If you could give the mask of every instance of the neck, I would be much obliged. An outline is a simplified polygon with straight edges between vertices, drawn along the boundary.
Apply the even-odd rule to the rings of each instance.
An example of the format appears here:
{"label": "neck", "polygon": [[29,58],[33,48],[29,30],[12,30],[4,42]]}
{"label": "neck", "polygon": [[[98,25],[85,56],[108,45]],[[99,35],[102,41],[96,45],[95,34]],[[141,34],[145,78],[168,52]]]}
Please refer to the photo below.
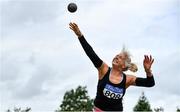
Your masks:
{"label": "neck", "polygon": [[112,67],[111,74],[114,75],[119,76],[120,75],[121,77],[122,73],[122,70],[118,69],[120,68]]}

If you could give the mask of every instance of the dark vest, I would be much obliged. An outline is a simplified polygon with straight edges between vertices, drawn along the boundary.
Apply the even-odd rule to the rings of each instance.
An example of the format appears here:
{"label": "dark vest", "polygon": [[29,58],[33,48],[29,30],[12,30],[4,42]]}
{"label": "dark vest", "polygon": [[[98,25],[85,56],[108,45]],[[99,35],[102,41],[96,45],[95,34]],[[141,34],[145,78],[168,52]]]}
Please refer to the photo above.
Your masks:
{"label": "dark vest", "polygon": [[109,77],[111,69],[110,66],[108,70],[108,71],[102,79],[98,81],[97,91],[95,100],[94,101],[94,105],[100,109],[104,111],[123,111],[123,109],[122,100],[126,90],[125,86],[126,82],[126,76],[123,72],[123,78],[120,83],[116,84],[112,84],[114,83],[110,82]]}

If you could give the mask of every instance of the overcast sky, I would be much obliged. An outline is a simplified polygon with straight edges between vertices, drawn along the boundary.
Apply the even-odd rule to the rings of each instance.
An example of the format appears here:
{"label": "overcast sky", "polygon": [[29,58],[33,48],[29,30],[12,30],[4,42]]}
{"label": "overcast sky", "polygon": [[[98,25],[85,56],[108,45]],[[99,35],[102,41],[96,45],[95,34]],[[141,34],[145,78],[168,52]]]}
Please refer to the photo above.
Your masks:
{"label": "overcast sky", "polygon": [[[179,32],[180,22],[180,0],[0,0],[0,21],[1,19],[0,28],[1,37],[0,44],[0,64],[0,81],[1,111],[5,112],[9,108],[20,107],[24,108],[31,107],[33,112],[52,112],[58,108],[61,103],[63,96],[66,91],[77,87],[78,85],[87,86],[88,92],[91,98],[95,98],[98,78],[97,71],[82,49],[80,44],[74,33],[70,30],[68,25],[71,21],[77,23],[87,40],[102,60],[111,66],[111,62],[114,56],[121,51],[124,44],[132,55],[132,61],[138,65],[139,71],[135,75],[141,77],[145,77],[144,70],[142,64],[144,54],[150,54],[154,57],[155,61],[152,68],[156,83],[153,88],[133,87],[128,88],[123,102],[125,111],[131,111],[137,102],[143,90],[153,108],[162,106],[166,112],[175,111],[177,106],[180,106],[180,89],[179,85],[180,79],[180,36]],[[67,4],[74,1],[78,6],[78,10],[74,13],[67,12]]]}

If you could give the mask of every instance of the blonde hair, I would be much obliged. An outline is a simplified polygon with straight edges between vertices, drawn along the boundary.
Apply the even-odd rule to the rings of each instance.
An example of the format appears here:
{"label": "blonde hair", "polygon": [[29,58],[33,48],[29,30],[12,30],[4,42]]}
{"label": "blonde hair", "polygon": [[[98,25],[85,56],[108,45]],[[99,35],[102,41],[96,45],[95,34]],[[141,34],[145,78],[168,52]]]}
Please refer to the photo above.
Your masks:
{"label": "blonde hair", "polygon": [[123,48],[121,51],[121,53],[125,55],[126,60],[125,61],[125,65],[126,69],[123,71],[125,71],[129,70],[133,72],[137,72],[138,70],[138,68],[136,64],[132,63],[131,62],[131,56],[129,52],[125,47],[124,45]]}
{"label": "blonde hair", "polygon": [[130,63],[130,67],[129,65],[128,70],[129,70],[133,72],[137,72],[138,70],[138,68],[136,64],[132,63]]}

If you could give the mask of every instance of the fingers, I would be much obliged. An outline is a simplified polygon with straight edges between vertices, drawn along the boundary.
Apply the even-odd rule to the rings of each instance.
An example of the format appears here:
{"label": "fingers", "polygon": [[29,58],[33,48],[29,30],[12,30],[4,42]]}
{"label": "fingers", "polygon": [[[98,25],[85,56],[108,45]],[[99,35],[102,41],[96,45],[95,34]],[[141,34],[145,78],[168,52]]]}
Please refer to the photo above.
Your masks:
{"label": "fingers", "polygon": [[69,27],[70,29],[74,31],[75,30],[71,27]]}
{"label": "fingers", "polygon": [[74,28],[74,24],[72,23],[71,23],[68,25],[72,28]]}
{"label": "fingers", "polygon": [[154,60],[150,54],[150,59],[151,65],[154,61]]}
{"label": "fingers", "polygon": [[148,54],[147,56],[147,61],[150,61]]}
{"label": "fingers", "polygon": [[150,54],[150,60],[152,60],[152,56]]}
{"label": "fingers", "polygon": [[76,23],[73,23],[75,27],[78,27]]}
{"label": "fingers", "polygon": [[70,29],[74,31],[76,30],[75,25],[74,27],[73,23],[70,23],[69,26]]}
{"label": "fingers", "polygon": [[150,54],[150,56],[146,55],[144,55],[144,61],[149,62],[152,64],[154,61],[154,60]]}
{"label": "fingers", "polygon": [[69,25],[74,28],[77,27],[78,27],[76,23],[74,23],[70,22]]}
{"label": "fingers", "polygon": [[149,59],[150,58],[146,55],[144,55],[144,61],[148,61]]}
{"label": "fingers", "polygon": [[79,30],[77,24],[75,23],[70,22],[69,24],[69,28],[75,32],[77,32]]}
{"label": "fingers", "polygon": [[152,59],[151,64],[154,62],[154,59]]}

